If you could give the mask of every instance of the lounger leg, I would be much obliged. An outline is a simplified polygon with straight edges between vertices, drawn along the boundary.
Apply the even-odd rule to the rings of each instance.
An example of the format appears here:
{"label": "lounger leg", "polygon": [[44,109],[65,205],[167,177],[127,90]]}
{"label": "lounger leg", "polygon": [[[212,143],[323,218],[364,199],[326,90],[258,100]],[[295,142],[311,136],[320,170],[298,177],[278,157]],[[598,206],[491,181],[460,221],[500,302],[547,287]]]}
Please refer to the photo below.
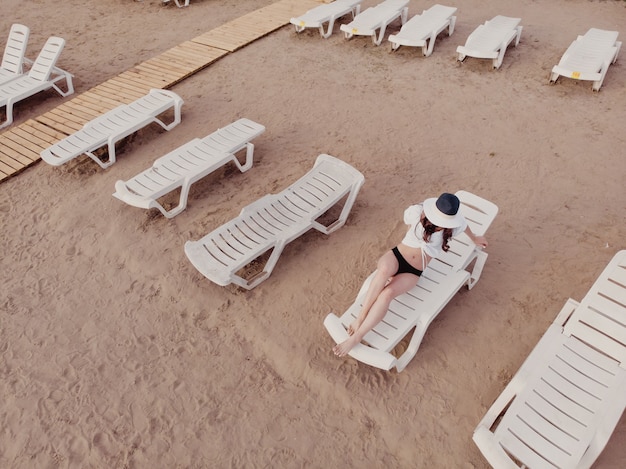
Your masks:
{"label": "lounger leg", "polygon": [[433,51],[436,38],[436,34],[434,32],[425,44],[422,49],[423,53],[424,56],[427,57],[431,55]]}
{"label": "lounger leg", "polygon": [[108,151],[108,161],[103,162],[96,156],[91,152],[86,152],[86,154],[100,166],[104,169],[108,168],[110,166],[115,163],[116,159],[115,141],[110,138],[107,145]]}
{"label": "lounger leg", "polygon": [[611,62],[610,60],[606,60],[603,64],[601,68],[600,75],[600,79],[596,81],[593,82],[592,87],[592,91],[599,91],[602,85],[607,72],[610,66]]}
{"label": "lounger leg", "polygon": [[592,83],[592,91],[600,92],[599,91],[602,85],[604,77],[601,78],[601,79]]}
{"label": "lounger leg", "polygon": [[493,68],[495,69],[499,69],[503,61],[507,46],[507,44],[502,44],[498,55],[497,57],[493,59]]}
{"label": "lounger leg", "polygon": [[329,21],[328,27],[326,33],[324,30],[323,25],[320,25],[320,33],[322,37],[322,38],[326,39],[327,38],[332,34],[334,25],[334,18]]}
{"label": "lounger leg", "polygon": [[88,151],[84,153],[101,167],[101,168],[105,169],[108,168],[111,164],[110,159],[104,162],[103,162],[93,153],[94,152]]}
{"label": "lounger leg", "polygon": [[178,206],[167,212],[162,206],[162,205],[155,202],[155,205],[161,212],[166,218],[172,218],[184,211],[187,205],[190,188],[190,184],[186,181],[181,188],[181,192]]}
{"label": "lounger leg", "polygon": [[450,19],[450,23],[448,29],[448,35],[450,36],[453,34],[456,22],[456,16],[452,16]]}
{"label": "lounger leg", "polygon": [[67,91],[64,92],[61,88],[54,83],[52,86],[62,97],[65,97],[74,93],[74,89],[73,84],[72,75],[66,72],[62,73],[64,79],[66,83]]}
{"label": "lounger leg", "polygon": [[12,124],[13,120],[13,104],[12,100],[9,100],[5,106],[6,118],[4,122],[0,123],[0,128],[3,128]]}
{"label": "lounger leg", "polygon": [[284,243],[281,243],[274,246],[271,254],[261,273],[255,277],[250,282],[237,275],[233,271],[231,279],[233,283],[245,289],[250,290],[254,288],[270,276],[284,248]]}
{"label": "lounger leg", "polygon": [[518,26],[517,28],[517,32],[515,44],[515,47],[517,47],[520,41],[521,37],[522,30],[522,26]]}
{"label": "lounger leg", "polygon": [[476,261],[472,270],[468,284],[468,289],[471,289],[478,281],[480,277],[488,256],[488,254],[481,250],[476,251]]}
{"label": "lounger leg", "polygon": [[383,25],[380,29],[378,37],[377,37],[375,31],[372,37],[372,38],[374,45],[379,46],[382,42],[386,29],[386,25]]}
{"label": "lounger leg", "polygon": [[559,74],[557,73],[551,73],[550,78],[549,80],[551,84],[555,84],[557,81],[559,77]]}
{"label": "lounger leg", "polygon": [[426,331],[426,329],[418,323],[414,331],[408,346],[407,348],[397,360],[396,366],[397,372],[401,372],[415,356],[421,344]]}
{"label": "lounger leg", "polygon": [[[253,164],[253,160],[254,146],[250,141],[246,145],[246,159],[245,164],[241,165],[235,155],[233,153],[233,159],[236,165],[240,170],[242,172],[244,172],[251,168]],[[241,150],[236,150],[239,151]]]}
{"label": "lounger leg", "polygon": [[174,119],[170,124],[166,124],[161,120],[155,117],[154,120],[156,122],[167,131],[171,130],[173,128],[181,122],[181,105],[175,105],[174,110],[175,114]]}
{"label": "lounger leg", "polygon": [[325,234],[329,234],[337,230],[344,225],[351,210],[355,202],[358,191],[358,187],[353,187],[348,198],[347,199],[337,220],[329,225],[325,226],[319,222],[315,221],[312,223],[312,227]]}
{"label": "lounger leg", "polygon": [[408,18],[408,7],[404,7],[406,8],[403,8],[400,16],[401,18],[401,23],[403,26],[406,22]]}

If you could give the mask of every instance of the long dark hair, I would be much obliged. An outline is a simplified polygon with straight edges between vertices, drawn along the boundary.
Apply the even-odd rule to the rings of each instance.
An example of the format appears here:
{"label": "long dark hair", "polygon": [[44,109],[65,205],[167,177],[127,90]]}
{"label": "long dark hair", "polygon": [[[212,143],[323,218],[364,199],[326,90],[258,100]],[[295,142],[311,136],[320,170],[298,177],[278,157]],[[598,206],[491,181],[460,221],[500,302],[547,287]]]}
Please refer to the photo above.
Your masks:
{"label": "long dark hair", "polygon": [[[427,242],[430,242],[431,235],[437,231],[440,227],[434,224],[423,214],[420,221],[424,229],[423,239]],[[452,229],[448,228],[442,228],[443,232],[443,239],[442,248],[445,253],[449,250],[449,246],[448,242],[451,237],[453,233]]]}

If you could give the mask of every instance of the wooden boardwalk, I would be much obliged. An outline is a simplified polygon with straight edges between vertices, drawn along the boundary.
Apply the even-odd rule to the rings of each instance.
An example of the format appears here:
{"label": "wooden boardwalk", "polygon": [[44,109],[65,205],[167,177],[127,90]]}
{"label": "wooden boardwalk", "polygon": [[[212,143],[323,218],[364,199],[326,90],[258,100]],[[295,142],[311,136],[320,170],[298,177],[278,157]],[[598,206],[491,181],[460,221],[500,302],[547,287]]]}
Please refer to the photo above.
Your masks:
{"label": "wooden boardwalk", "polygon": [[127,104],[144,95],[152,88],[169,88],[221,58],[270,33],[288,24],[289,20],[320,4],[320,0],[281,0],[273,4],[250,13],[170,49],[163,53],[124,72],[61,104],[47,113],[8,129],[0,135],[0,182],[39,161],[41,151],[79,129],[87,122],[121,104]]}

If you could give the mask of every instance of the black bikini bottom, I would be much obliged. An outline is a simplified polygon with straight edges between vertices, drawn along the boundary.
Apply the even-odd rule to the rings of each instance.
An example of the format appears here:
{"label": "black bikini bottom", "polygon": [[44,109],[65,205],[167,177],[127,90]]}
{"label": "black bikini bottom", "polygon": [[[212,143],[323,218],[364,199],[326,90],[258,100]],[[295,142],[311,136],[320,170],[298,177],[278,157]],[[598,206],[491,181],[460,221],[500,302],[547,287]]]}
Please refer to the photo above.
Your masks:
{"label": "black bikini bottom", "polygon": [[410,264],[406,260],[399,251],[397,247],[393,247],[392,251],[396,258],[399,264],[398,269],[395,275],[406,273],[410,273],[421,277],[422,271],[417,269]]}

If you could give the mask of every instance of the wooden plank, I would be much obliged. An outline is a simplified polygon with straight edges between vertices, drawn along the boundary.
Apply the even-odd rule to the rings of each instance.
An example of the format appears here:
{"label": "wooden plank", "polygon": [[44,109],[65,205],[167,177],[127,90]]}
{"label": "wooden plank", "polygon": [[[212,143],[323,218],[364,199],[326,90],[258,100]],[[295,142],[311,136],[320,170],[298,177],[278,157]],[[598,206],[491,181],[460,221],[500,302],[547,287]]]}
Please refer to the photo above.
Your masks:
{"label": "wooden plank", "polygon": [[[3,161],[3,157],[4,156],[0,155],[0,181],[4,179],[15,172],[15,169],[8,165]],[[23,168],[23,165],[19,166]]]}
{"label": "wooden plank", "polygon": [[156,64],[145,62],[133,68],[132,71],[139,73],[151,74],[161,78],[169,82],[177,79],[176,77],[181,74],[177,71],[164,70]]}
{"label": "wooden plank", "polygon": [[265,26],[260,27],[256,24],[252,25],[225,25],[224,27],[218,28],[193,39],[193,41],[208,45],[225,49],[233,52],[242,47],[270,33],[274,30],[284,26],[284,23],[271,24],[271,27]]}
{"label": "wooden plank", "polygon": [[21,138],[30,142],[31,142],[41,149],[40,151],[50,146],[50,138],[41,138],[46,136],[41,134],[28,132],[25,127],[19,127],[14,129],[14,133]]}
{"label": "wooden plank", "polygon": [[117,77],[102,84],[102,86],[108,88],[112,90],[117,90],[117,93],[123,95],[132,96],[134,100],[146,95],[149,91],[150,88],[148,86],[135,83]]}
{"label": "wooden plank", "polygon": [[29,151],[38,155],[48,146],[46,145],[43,146],[36,143],[31,139],[25,138],[16,132],[12,132],[5,136],[5,138],[13,142],[17,145]]}
{"label": "wooden plank", "polygon": [[111,108],[116,107],[123,104],[127,104],[129,102],[127,97],[122,97],[115,95],[111,95],[107,90],[103,90],[98,86],[92,88],[80,96],[91,102],[105,106],[111,106]]}
{"label": "wooden plank", "polygon": [[73,133],[80,129],[80,126],[76,127],[65,125],[52,119],[49,116],[44,115],[37,117],[36,116],[35,120],[41,123],[60,131],[65,133],[68,135]]}
{"label": "wooden plank", "polygon": [[112,98],[108,95],[103,95],[96,91],[92,87],[92,89],[76,98],[74,99],[80,104],[96,111],[100,110],[103,113],[121,105],[126,103]]}
{"label": "wooden plank", "polygon": [[175,72],[176,73],[186,72],[191,66],[195,66],[196,64],[191,65],[181,60],[177,60],[176,56],[163,54],[146,61],[145,63],[163,70],[164,72],[171,73]]}
{"label": "wooden plank", "polygon": [[204,64],[204,60],[189,59],[185,57],[174,52],[170,52],[163,54],[155,59],[170,66],[176,66],[180,69],[186,72],[190,70],[196,69]]}
{"label": "wooden plank", "polygon": [[153,83],[147,83],[148,80],[142,80],[128,74],[118,75],[118,77],[111,83],[120,83],[129,88],[137,90],[141,90],[143,94],[147,94],[151,88],[155,88]]}
{"label": "wooden plank", "polygon": [[67,134],[58,131],[40,123],[34,120],[30,119],[19,127],[22,128],[26,131],[33,134],[39,135],[41,139],[53,143],[66,137]]}
{"label": "wooden plank", "polygon": [[32,160],[23,156],[13,151],[9,148],[4,148],[8,151],[0,151],[0,160],[3,164],[5,168],[5,172],[11,173],[24,167],[32,162]]}
{"label": "wooden plank", "polygon": [[104,82],[92,88],[88,91],[88,98],[95,102],[103,103],[103,105],[109,105],[113,107],[116,107],[123,104],[127,104],[133,100],[133,99],[123,94],[112,92],[105,84],[104,86]]}
{"label": "wooden plank", "polygon": [[74,121],[72,117],[68,114],[64,113],[60,113],[54,110],[49,111],[44,114],[37,117],[34,119],[43,122],[43,120],[49,121],[48,125],[54,128],[59,128],[64,132],[66,128],[73,129],[72,133],[77,130],[81,128],[84,124],[84,122],[79,123],[79,122]]}
{"label": "wooden plank", "polygon": [[[178,46],[171,49],[165,53],[161,55],[166,56],[173,56],[180,57],[191,62],[196,63],[203,63],[207,60],[207,56],[200,51],[184,47]],[[198,43],[197,46],[201,46]]]}
{"label": "wooden plank", "polygon": [[214,48],[199,44],[191,40],[188,40],[173,47],[172,50],[183,50],[194,53],[196,56],[207,57],[213,57],[217,55],[222,55],[227,53],[226,51],[216,48]]}
{"label": "wooden plank", "polygon": [[148,61],[143,64],[143,67],[152,69],[156,71],[161,70],[163,74],[167,73],[169,79],[174,80],[178,79],[178,77],[185,74],[189,72],[189,67],[176,64],[159,57],[160,58],[155,58]]}
{"label": "wooden plank", "polygon": [[3,136],[3,138],[0,143],[0,151],[18,161],[22,163],[27,164],[35,160],[39,159],[39,153],[28,149],[23,147],[7,138],[6,137],[9,132],[6,132]]}
{"label": "wooden plank", "polygon": [[127,104],[137,99],[146,93],[134,93],[129,90],[118,90],[115,86],[111,86],[111,84],[105,82],[91,89],[91,91],[96,94],[103,98],[109,98],[114,101],[118,103],[117,105],[123,104]]}
{"label": "wooden plank", "polygon": [[191,41],[185,43],[180,45],[180,49],[191,53],[192,52],[198,56],[203,58],[205,62],[210,63],[230,53],[229,51],[223,49],[217,48]]}
{"label": "wooden plank", "polygon": [[121,96],[125,98],[129,98],[133,101],[145,95],[148,92],[145,89],[141,90],[128,85],[129,84],[124,83],[119,80],[108,80],[95,87],[94,90],[98,90],[102,91],[107,90],[110,96]]}
{"label": "wooden plank", "polygon": [[[228,52],[220,49],[216,49],[200,44],[190,42],[185,44],[185,46],[180,46],[172,49],[170,53],[182,56],[194,61],[196,63],[204,64],[215,60],[218,58],[228,54]],[[189,47],[190,43],[194,45],[194,47]],[[215,51],[220,51],[216,55]]]}
{"label": "wooden plank", "polygon": [[70,101],[72,102],[67,102],[63,108],[65,112],[73,114],[82,118],[84,122],[88,122],[102,113],[76,101]]}
{"label": "wooden plank", "polygon": [[76,126],[81,127],[88,121],[81,117],[71,113],[67,108],[62,109],[58,108],[53,108],[53,109],[44,114],[49,118],[56,121],[72,127]]}
{"label": "wooden plank", "polygon": [[160,77],[158,77],[152,74],[140,73],[132,71],[125,71],[121,76],[130,81],[134,81],[139,83],[143,83],[151,88],[157,88],[159,89],[169,84],[169,80],[166,80]]}

